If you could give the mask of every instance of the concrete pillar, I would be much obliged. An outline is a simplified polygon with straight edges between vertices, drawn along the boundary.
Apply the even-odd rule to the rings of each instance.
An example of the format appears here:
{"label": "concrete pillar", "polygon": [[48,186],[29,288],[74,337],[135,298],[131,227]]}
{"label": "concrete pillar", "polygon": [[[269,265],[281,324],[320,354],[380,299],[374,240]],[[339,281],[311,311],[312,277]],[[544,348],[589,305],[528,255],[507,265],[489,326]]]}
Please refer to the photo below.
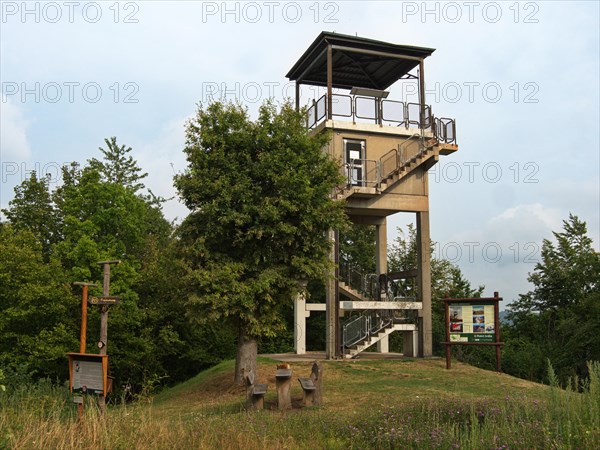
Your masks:
{"label": "concrete pillar", "polygon": [[403,333],[403,355],[407,357],[413,357],[417,356],[417,343],[418,339],[417,335],[417,331],[407,331]]}
{"label": "concrete pillar", "polygon": [[376,270],[378,275],[387,272],[387,221],[385,217],[381,224],[376,226],[376,244],[377,248],[376,253]]}
{"label": "concrete pillar", "polygon": [[326,286],[326,359],[334,359],[337,354],[336,342],[337,322],[339,319],[337,316],[337,285],[335,277],[335,263],[336,259],[335,230],[329,230],[328,237],[330,244],[329,260],[331,265],[331,269],[327,275]]}
{"label": "concrete pillar", "polygon": [[431,292],[431,275],[430,258],[431,248],[429,220],[429,215],[428,211],[416,212],[417,220],[417,250],[418,274],[417,279],[419,291],[422,303],[422,309],[419,314],[419,338],[418,355],[421,357],[427,357],[432,356],[432,315]]}
{"label": "concrete pillar", "polygon": [[[376,271],[378,276],[383,273],[387,273],[387,221],[385,217],[381,224],[376,226],[376,244],[377,248],[376,253]],[[386,336],[377,343],[377,350],[381,353],[389,353],[389,336]]]}
{"label": "concrete pillar", "polygon": [[294,319],[295,323],[294,332],[294,343],[295,353],[299,355],[306,353],[306,319],[310,313],[306,311],[306,284],[303,285],[294,300]]}

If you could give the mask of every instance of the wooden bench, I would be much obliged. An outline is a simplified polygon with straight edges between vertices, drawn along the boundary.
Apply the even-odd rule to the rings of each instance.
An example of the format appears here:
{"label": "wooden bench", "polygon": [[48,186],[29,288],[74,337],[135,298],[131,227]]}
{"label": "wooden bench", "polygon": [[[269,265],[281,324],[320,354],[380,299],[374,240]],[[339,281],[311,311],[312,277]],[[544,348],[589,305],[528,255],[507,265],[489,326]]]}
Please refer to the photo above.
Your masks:
{"label": "wooden bench", "polygon": [[246,404],[248,408],[253,409],[259,410],[264,408],[264,397],[267,391],[268,385],[266,384],[254,384],[254,374],[250,371],[244,378],[246,386],[246,390],[247,398]]}
{"label": "wooden bench", "polygon": [[303,391],[303,399],[302,406],[313,406],[314,402],[316,387],[312,379],[310,378],[298,378]]}
{"label": "wooden bench", "polygon": [[291,396],[291,387],[292,371],[289,364],[282,364],[277,366],[276,375],[276,383],[278,403],[278,409],[283,410],[292,409]]}

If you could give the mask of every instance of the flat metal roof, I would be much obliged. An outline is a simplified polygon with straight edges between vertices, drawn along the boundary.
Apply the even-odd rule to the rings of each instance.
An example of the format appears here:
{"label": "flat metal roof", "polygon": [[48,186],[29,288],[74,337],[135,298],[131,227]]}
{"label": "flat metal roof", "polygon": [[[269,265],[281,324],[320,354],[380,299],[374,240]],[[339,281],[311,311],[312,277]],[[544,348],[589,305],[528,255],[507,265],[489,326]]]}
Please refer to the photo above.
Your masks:
{"label": "flat metal roof", "polygon": [[286,75],[288,79],[304,84],[323,86],[327,86],[327,45],[332,44],[333,82],[332,87],[346,89],[357,87],[384,90],[419,65],[419,60],[425,58],[433,53],[435,49],[429,48],[394,44],[365,38],[323,31],[318,36]]}

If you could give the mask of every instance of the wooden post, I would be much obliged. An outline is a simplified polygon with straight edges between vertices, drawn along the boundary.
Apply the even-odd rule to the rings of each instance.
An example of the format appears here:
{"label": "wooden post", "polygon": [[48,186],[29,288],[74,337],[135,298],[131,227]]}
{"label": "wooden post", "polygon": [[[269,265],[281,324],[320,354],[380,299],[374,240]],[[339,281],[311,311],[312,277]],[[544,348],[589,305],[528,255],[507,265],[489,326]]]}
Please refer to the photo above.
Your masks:
{"label": "wooden post", "polygon": [[[86,346],[87,324],[87,312],[88,292],[89,286],[96,286],[96,284],[83,282],[73,282],[74,285],[82,286],[81,322],[80,339],[80,344],[79,353],[86,353]],[[77,405],[78,417],[80,420],[83,418],[84,404],[79,402]]]}
{"label": "wooden post", "polygon": [[313,401],[314,401],[314,405],[318,406],[322,405],[323,401],[323,382],[322,384],[323,376],[323,363],[315,361],[312,366],[310,378],[311,378],[316,389],[315,390]]}
{"label": "wooden post", "polygon": [[[108,312],[109,308],[108,305],[101,305],[100,339],[101,344],[100,353],[102,355],[106,355],[108,343],[107,337],[108,321]],[[103,296],[109,296],[110,282],[110,264],[119,264],[120,260],[111,260],[109,261],[101,261],[97,263],[103,265]],[[101,413],[104,413],[106,404],[104,395],[100,395],[98,398],[98,403]]]}
{"label": "wooden post", "polygon": [[291,396],[291,383],[292,371],[289,364],[282,364],[277,366],[276,377],[276,384],[278,403],[278,409],[283,410],[292,409]]}
{"label": "wooden post", "polygon": [[[450,329],[449,306],[449,302],[446,301],[445,304],[445,342],[446,369],[451,369],[451,354],[452,350],[450,342]],[[446,295],[446,299],[449,299],[448,295]]]}
{"label": "wooden post", "polygon": [[501,340],[500,335],[499,307],[499,302],[500,300],[498,292],[494,292],[494,297],[496,300],[494,304],[494,324],[496,340],[495,350],[496,356],[496,369],[499,373],[501,370],[501,364],[500,357],[501,359],[500,344]]}

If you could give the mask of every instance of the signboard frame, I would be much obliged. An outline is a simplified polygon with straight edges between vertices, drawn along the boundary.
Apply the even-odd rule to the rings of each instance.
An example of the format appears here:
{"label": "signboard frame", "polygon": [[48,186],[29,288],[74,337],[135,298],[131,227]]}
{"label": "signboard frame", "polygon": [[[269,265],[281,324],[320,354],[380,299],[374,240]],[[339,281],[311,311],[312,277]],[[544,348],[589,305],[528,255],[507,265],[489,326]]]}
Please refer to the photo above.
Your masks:
{"label": "signboard frame", "polygon": [[[446,368],[451,369],[451,354],[453,345],[466,345],[495,346],[496,354],[496,370],[500,372],[500,349],[503,344],[500,339],[499,303],[503,299],[494,291],[494,297],[482,298],[445,298],[445,321],[446,339],[444,343],[446,351]],[[493,320],[489,320],[490,308],[493,308]]]}
{"label": "signboard frame", "polygon": [[[69,364],[69,384],[70,392],[101,395],[106,396],[108,392],[108,355],[79,353],[67,353]],[[99,369],[101,370],[100,383],[96,385],[86,386],[80,387],[76,385],[75,374],[75,370],[86,370]]]}

